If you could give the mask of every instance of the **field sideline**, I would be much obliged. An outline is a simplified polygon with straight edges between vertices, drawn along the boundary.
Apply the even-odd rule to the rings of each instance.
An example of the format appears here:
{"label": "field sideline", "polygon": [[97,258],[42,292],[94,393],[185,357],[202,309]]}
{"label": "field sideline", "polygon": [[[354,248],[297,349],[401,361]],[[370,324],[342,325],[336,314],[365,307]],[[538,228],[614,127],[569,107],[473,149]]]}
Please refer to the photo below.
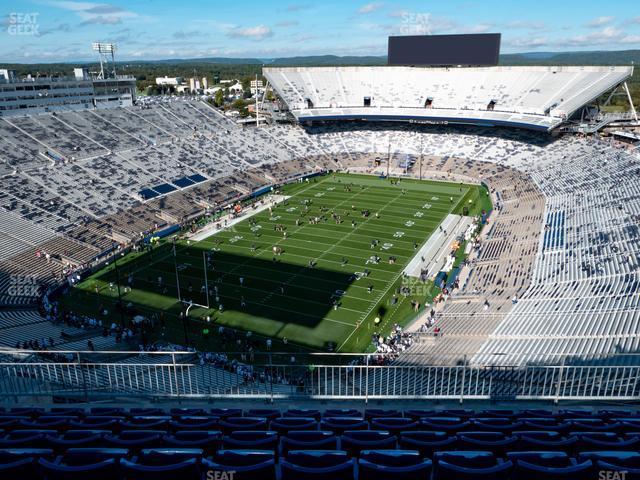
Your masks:
{"label": "field sideline", "polygon": [[[333,174],[282,187],[282,193],[292,197],[274,206],[272,212],[262,211],[202,241],[179,240],[176,245],[176,261],[182,299],[190,299],[199,304],[207,304],[206,294],[202,293],[206,265],[211,309],[191,307],[189,331],[202,344],[202,327],[215,332],[220,325],[251,331],[257,335],[283,340],[313,350],[365,351],[370,344],[372,334],[388,331],[394,323],[404,323],[412,313],[410,303],[412,299],[423,304],[428,285],[406,297],[396,295],[404,266],[414,257],[416,248],[423,244],[449,213],[461,213],[465,204],[474,213],[487,206],[488,199],[478,186],[429,181],[402,180],[398,186],[377,177],[361,175]],[[124,302],[133,304],[144,313],[164,310],[174,336],[183,329],[169,320],[179,312],[172,246],[166,243],[151,253],[130,255],[118,261],[121,287],[126,286],[130,277],[132,288],[124,294]],[[92,309],[98,303],[111,306],[117,299],[115,270],[110,266],[85,280],[70,293],[69,303]],[[377,315],[383,323],[376,328],[372,322]],[[282,248],[282,255],[274,255],[273,246]],[[324,217],[316,225],[308,220],[314,217]],[[378,264],[370,260],[372,255],[380,257]],[[203,320],[208,316],[211,320],[210,326]],[[341,217],[339,224],[333,214]],[[371,212],[363,217],[364,209]]]}

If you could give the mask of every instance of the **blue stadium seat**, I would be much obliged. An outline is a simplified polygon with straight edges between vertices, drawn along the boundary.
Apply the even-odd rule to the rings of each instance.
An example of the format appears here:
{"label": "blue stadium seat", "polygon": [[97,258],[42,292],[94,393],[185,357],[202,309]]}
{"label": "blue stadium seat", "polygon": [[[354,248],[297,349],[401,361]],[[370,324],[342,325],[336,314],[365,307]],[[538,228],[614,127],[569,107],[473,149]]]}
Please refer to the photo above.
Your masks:
{"label": "blue stadium seat", "polygon": [[516,417],[516,413],[514,410],[504,409],[486,409],[480,411],[479,415],[476,415],[475,418],[502,418],[513,419]]}
{"label": "blue stadium seat", "polygon": [[519,419],[522,424],[522,429],[527,430],[545,430],[556,431],[564,433],[569,430],[570,424],[560,419],[555,418],[537,417],[536,418],[530,417],[523,417]]}
{"label": "blue stadium seat", "polygon": [[560,467],[554,467],[539,465],[524,460],[520,460],[516,462],[514,469],[514,477],[520,480],[572,480],[579,479],[598,478],[593,476],[593,463],[590,459],[580,463],[574,463],[568,466]]}
{"label": "blue stadium seat", "polygon": [[276,480],[276,470],[274,453],[270,451],[250,450],[219,450],[212,460],[202,459],[203,471],[235,472],[233,476],[234,480]]}
{"label": "blue stadium seat", "polygon": [[124,430],[117,435],[105,435],[105,446],[117,448],[127,448],[133,451],[138,451],[147,448],[160,448],[164,446],[162,438],[166,431],[156,430]]}
{"label": "blue stadium seat", "polygon": [[428,418],[422,418],[420,421],[419,429],[424,430],[444,431],[452,433],[456,433],[470,429],[472,425],[470,421],[464,420],[458,417],[430,417]]}
{"label": "blue stadium seat", "polygon": [[432,457],[434,452],[442,450],[453,449],[457,440],[455,436],[450,436],[447,432],[437,431],[412,431],[401,433],[399,440],[400,448],[407,449],[418,450],[420,454],[426,457]]}
{"label": "blue stadium seat", "polygon": [[46,429],[48,430],[14,430],[0,436],[0,448],[49,448],[48,439],[49,437],[58,435],[56,430]]}
{"label": "blue stadium seat", "polygon": [[285,411],[283,415],[285,417],[290,417],[294,418],[296,417],[313,418],[318,421],[319,421],[321,417],[320,411],[316,409],[290,409]]}
{"label": "blue stadium seat", "polygon": [[557,418],[557,415],[553,412],[548,410],[538,409],[526,409],[520,411],[516,413],[516,418]]}
{"label": "blue stadium seat", "polygon": [[402,411],[396,410],[374,409],[367,409],[364,413],[365,420],[369,421],[375,418],[380,418],[391,417],[396,418],[403,417]]}
{"label": "blue stadium seat", "polygon": [[322,419],[320,426],[320,430],[329,430],[339,435],[340,434],[347,430],[366,430],[369,428],[369,424],[361,417],[330,417]]}
{"label": "blue stadium seat", "polygon": [[95,407],[90,409],[91,416],[112,416],[121,417],[126,415],[126,412],[124,408],[104,407]]}
{"label": "blue stadium seat", "polygon": [[493,453],[497,456],[503,456],[505,452],[513,448],[517,441],[517,437],[505,435],[499,432],[468,432],[457,434],[456,448],[459,450],[476,450],[489,451]]}
{"label": "blue stadium seat", "polygon": [[418,451],[408,450],[375,450],[373,451],[363,451],[359,460],[359,480],[426,480],[430,478],[433,463],[429,460],[424,460]]}
{"label": "blue stadium seat", "polygon": [[286,435],[281,438],[280,444],[282,455],[286,455],[291,450],[333,450],[337,449],[337,437],[333,432],[327,431],[289,431]]}
{"label": "blue stadium seat", "polygon": [[50,409],[50,414],[52,415],[73,416],[80,417],[85,416],[85,411],[83,408],[69,407],[55,407]]}
{"label": "blue stadium seat", "polygon": [[101,446],[105,435],[111,434],[110,430],[67,430],[64,434],[54,435],[48,435],[46,439],[50,447],[57,451],[61,451],[70,448],[93,447],[97,447]]}
{"label": "blue stadium seat", "polygon": [[576,448],[580,451],[617,450],[637,450],[640,443],[640,437],[627,437],[623,438],[612,432],[574,432],[571,436],[575,436],[579,439]]}
{"label": "blue stadium seat", "polygon": [[169,427],[172,431],[199,430],[216,430],[219,424],[219,420],[217,417],[205,416],[183,416],[170,420]]}
{"label": "blue stadium seat", "polygon": [[243,410],[236,408],[213,408],[208,412],[212,415],[220,418],[239,417],[243,417]]}
{"label": "blue stadium seat", "polygon": [[37,463],[40,458],[53,459],[53,451],[48,449],[23,448],[25,449],[0,449],[0,478],[10,480],[40,480],[41,476],[38,471]]}
{"label": "blue stadium seat", "polygon": [[592,451],[590,452],[581,452],[578,456],[578,461],[592,460],[595,463],[601,461],[605,461],[614,464],[635,468],[640,468],[640,452],[636,451]]}
{"label": "blue stadium seat", "polygon": [[341,449],[347,451],[350,456],[358,456],[362,450],[373,450],[392,449],[396,448],[397,442],[397,438],[389,432],[376,430],[356,430],[354,431],[345,431],[341,437]]}
{"label": "blue stadium seat", "polygon": [[76,421],[70,421],[70,427],[76,429],[91,429],[110,430],[114,433],[121,431],[121,422],[125,420],[125,417],[121,416],[101,415],[93,415],[92,415]]}
{"label": "blue stadium seat", "polygon": [[338,417],[351,417],[364,418],[362,412],[358,410],[354,409],[326,409],[323,414],[323,418]]}
{"label": "blue stadium seat", "polygon": [[124,430],[166,430],[172,417],[168,416],[132,416],[131,418],[123,420],[120,427]]}
{"label": "blue stadium seat", "polygon": [[612,421],[606,421],[601,418],[586,418],[582,419],[569,420],[569,432],[580,431],[592,431],[613,432],[617,432],[622,429],[622,425],[618,422]]}
{"label": "blue stadium seat", "polygon": [[188,416],[209,416],[209,413],[205,409],[201,408],[171,408],[169,412],[174,418]]}
{"label": "blue stadium seat", "polygon": [[7,449],[0,449],[0,463],[9,463],[19,459],[30,457],[33,458],[45,458],[54,459],[54,452],[52,449],[44,448],[23,448],[15,449],[9,448]]}
{"label": "blue stadium seat", "polygon": [[129,416],[133,417],[140,416],[167,416],[167,412],[160,408],[130,408],[128,412]]}
{"label": "blue stadium seat", "polygon": [[185,431],[178,431],[172,434],[163,435],[163,442],[167,447],[180,448],[198,448],[203,450],[207,455],[211,455],[221,448],[222,444],[222,435],[220,431],[208,431],[189,430]]}
{"label": "blue stadium seat", "polygon": [[604,419],[621,419],[625,418],[627,419],[640,418],[640,412],[630,410],[606,409],[598,411],[598,416]]}
{"label": "blue stadium seat", "polygon": [[434,465],[434,480],[478,480],[482,479],[503,480],[509,479],[513,465],[511,461],[504,462],[499,460],[490,452],[461,451],[459,452],[436,452],[433,459]]}
{"label": "blue stadium seat", "polygon": [[116,480],[120,478],[120,463],[115,459],[108,459],[94,464],[71,466],[54,462],[42,458],[38,460],[38,465],[45,475],[46,480],[85,480],[90,478],[92,480]]}
{"label": "blue stadium seat", "polygon": [[120,448],[68,448],[62,457],[63,464],[72,465],[84,465],[96,463],[115,458],[116,460],[127,458],[129,457],[130,453],[128,449]]}
{"label": "blue stadium seat", "polygon": [[254,417],[228,417],[219,421],[219,428],[226,434],[242,430],[267,430],[268,423],[266,418]]}
{"label": "blue stadium seat", "polygon": [[28,420],[32,417],[26,416],[13,416],[9,415],[9,416],[2,415],[0,418],[0,429],[6,432],[15,429],[19,429],[21,420]]}
{"label": "blue stadium seat", "polygon": [[619,432],[621,433],[636,432],[640,432],[640,419],[632,418],[617,418],[613,420],[616,421],[620,424],[619,428]]}
{"label": "blue stadium seat", "polygon": [[507,452],[507,458],[515,464],[519,461],[523,461],[540,466],[551,467],[564,467],[572,465],[571,458],[566,452],[552,451],[516,451],[516,452]]}
{"label": "blue stadium seat", "polygon": [[69,426],[71,421],[79,419],[75,416],[64,416],[42,415],[41,416],[25,420],[20,420],[19,425],[19,429],[53,429],[59,431],[66,430]]}
{"label": "blue stadium seat", "polygon": [[13,415],[18,416],[22,416],[35,417],[45,413],[45,409],[38,407],[14,407],[7,412]]}
{"label": "blue stadium seat", "polygon": [[471,423],[473,428],[478,431],[489,431],[502,432],[506,434],[509,434],[515,430],[522,428],[523,426],[522,422],[504,417],[481,417],[477,418],[472,418]]}
{"label": "blue stadium seat", "polygon": [[397,435],[403,431],[409,431],[417,429],[419,425],[418,422],[410,418],[402,417],[383,417],[379,418],[377,417],[372,419],[370,423],[371,429],[388,431],[395,435]]}
{"label": "blue stadium seat", "polygon": [[433,454],[434,466],[438,466],[439,462],[444,461],[451,464],[476,468],[484,468],[496,465],[497,461],[496,457],[493,453],[485,451],[440,451]]}
{"label": "blue stadium seat", "polygon": [[404,416],[411,418],[415,420],[419,420],[420,418],[436,416],[439,416],[439,412],[434,410],[416,409],[409,409],[411,410],[406,410]]}
{"label": "blue stadium seat", "polygon": [[540,450],[544,451],[555,450],[567,452],[573,451],[578,441],[578,437],[563,437],[559,432],[553,431],[518,431],[513,434],[518,438],[517,445],[517,450]]}
{"label": "blue stadium seat", "polygon": [[240,431],[232,432],[223,438],[224,449],[251,449],[275,451],[278,445],[278,434],[274,431],[244,431]]}
{"label": "blue stadium seat", "polygon": [[194,458],[199,462],[202,460],[204,454],[202,449],[194,448],[163,448],[159,449],[145,449],[141,450],[135,460],[140,464],[151,466],[168,465],[176,464]]}
{"label": "blue stadium seat", "polygon": [[280,410],[276,409],[250,409],[247,413],[247,417],[254,417],[265,418],[271,420],[278,418],[282,416]]}
{"label": "blue stadium seat", "polygon": [[290,430],[318,430],[318,423],[313,417],[284,417],[282,418],[277,418],[271,421],[269,429],[276,431],[280,434],[285,434]]}
{"label": "blue stadium seat", "polygon": [[197,459],[193,458],[175,464],[167,465],[153,465],[153,466],[136,463],[125,459],[121,461],[121,464],[126,476],[127,480],[173,480],[177,479],[184,480],[201,480],[201,469]]}
{"label": "blue stadium seat", "polygon": [[565,420],[574,419],[582,419],[591,418],[595,415],[591,410],[569,409],[561,409],[558,414],[561,418]]}
{"label": "blue stadium seat", "polygon": [[442,417],[455,417],[467,420],[471,418],[475,415],[474,411],[470,409],[444,409],[439,416]]}
{"label": "blue stadium seat", "polygon": [[345,451],[329,451],[315,450],[313,451],[290,451],[288,455],[281,461],[282,480],[354,480],[355,460],[349,457]]}

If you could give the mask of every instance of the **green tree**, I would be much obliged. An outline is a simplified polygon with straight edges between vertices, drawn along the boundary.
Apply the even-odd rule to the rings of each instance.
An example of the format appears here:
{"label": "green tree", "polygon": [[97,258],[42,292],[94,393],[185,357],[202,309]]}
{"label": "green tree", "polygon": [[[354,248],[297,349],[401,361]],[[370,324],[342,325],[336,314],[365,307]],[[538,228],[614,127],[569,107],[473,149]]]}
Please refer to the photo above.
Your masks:
{"label": "green tree", "polygon": [[217,107],[221,107],[224,103],[224,94],[221,88],[220,90],[216,91],[214,99],[214,103]]}

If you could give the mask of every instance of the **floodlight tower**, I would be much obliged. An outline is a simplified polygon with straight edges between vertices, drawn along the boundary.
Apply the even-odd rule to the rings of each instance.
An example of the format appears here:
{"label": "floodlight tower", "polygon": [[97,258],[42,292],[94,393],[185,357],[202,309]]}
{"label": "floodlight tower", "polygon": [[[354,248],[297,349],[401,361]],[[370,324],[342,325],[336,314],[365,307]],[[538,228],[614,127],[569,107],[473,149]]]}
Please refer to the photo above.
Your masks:
{"label": "floodlight tower", "polygon": [[[115,55],[116,45],[112,43],[103,43],[95,42],[91,44],[94,51],[98,52],[100,61],[100,70],[99,79],[106,79],[108,75],[112,74],[114,76],[111,78],[116,78]],[[112,71],[110,72],[108,71],[109,67],[109,56],[111,61]],[[107,68],[107,72],[105,75],[105,66]]]}

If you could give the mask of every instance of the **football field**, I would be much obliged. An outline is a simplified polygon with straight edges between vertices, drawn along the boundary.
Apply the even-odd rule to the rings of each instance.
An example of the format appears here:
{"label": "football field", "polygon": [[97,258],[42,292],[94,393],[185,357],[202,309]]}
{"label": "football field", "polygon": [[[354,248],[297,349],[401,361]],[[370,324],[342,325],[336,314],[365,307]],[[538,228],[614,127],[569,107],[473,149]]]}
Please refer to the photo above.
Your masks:
{"label": "football field", "polygon": [[[169,241],[150,253],[130,255],[119,261],[120,286],[132,285],[123,295],[125,302],[136,305],[143,312],[166,311],[169,319],[180,310],[177,283],[180,287],[180,298],[198,304],[190,308],[188,320],[214,332],[220,324],[313,349],[345,351],[362,351],[369,347],[373,333],[388,332],[394,323],[404,323],[412,313],[411,300],[424,304],[425,289],[412,289],[409,296],[398,295],[397,289],[403,284],[403,268],[449,213],[461,213],[465,206],[475,214],[488,201],[481,186],[402,179],[398,185],[387,179],[364,175],[330,174],[283,187],[280,192],[288,199],[252,215],[250,206],[243,211],[243,220],[201,241],[177,240],[175,250]],[[115,270],[111,266],[80,283],[79,289],[108,303],[117,299]],[[380,318],[380,325],[373,324],[376,317]]]}

